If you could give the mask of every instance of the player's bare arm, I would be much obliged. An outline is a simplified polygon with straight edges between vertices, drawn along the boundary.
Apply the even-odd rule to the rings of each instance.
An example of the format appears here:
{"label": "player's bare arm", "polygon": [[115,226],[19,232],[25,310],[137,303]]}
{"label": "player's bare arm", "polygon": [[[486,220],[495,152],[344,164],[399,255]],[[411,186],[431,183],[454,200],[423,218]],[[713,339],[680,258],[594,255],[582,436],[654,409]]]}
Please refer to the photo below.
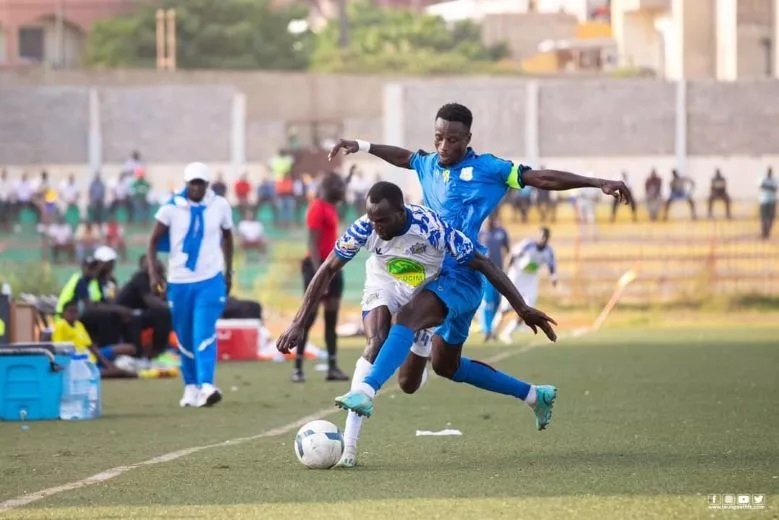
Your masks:
{"label": "player's bare arm", "polygon": [[608,195],[616,197],[622,204],[631,204],[633,199],[630,190],[622,180],[609,180],[583,176],[568,172],[555,170],[530,170],[523,173],[522,180],[525,185],[541,189],[555,191],[562,191],[580,188],[596,188]]}
{"label": "player's bare arm", "polygon": [[332,278],[346,263],[332,252],[320,266],[316,272],[304,295],[302,304],[286,331],[280,336],[277,342],[277,349],[284,354],[297,347],[302,340],[304,333],[304,325],[307,319],[325,294]]}
{"label": "player's bare arm", "polygon": [[164,280],[156,268],[158,262],[157,255],[157,250],[158,244],[162,237],[168,233],[168,226],[158,221],[156,221],[150,237],[147,252],[147,269],[149,276],[151,289],[154,294],[161,295],[165,293]]}
{"label": "player's bare arm", "polygon": [[413,152],[403,148],[389,145],[375,144],[362,141],[340,139],[332,148],[328,156],[330,161],[338,154],[339,150],[344,150],[345,155],[352,154],[361,151],[365,151],[383,160],[388,163],[401,168],[411,169],[410,163]]}
{"label": "player's bare arm", "polygon": [[483,273],[499,292],[506,298],[522,320],[536,333],[539,327],[551,341],[556,341],[557,336],[551,325],[557,325],[556,321],[541,311],[528,306],[507,275],[485,256],[477,252],[468,264],[470,267]]}
{"label": "player's bare arm", "polygon": [[226,286],[226,293],[230,294],[232,286],[233,265],[234,247],[233,234],[231,229],[222,229],[222,248],[225,266],[225,272],[224,274]]}

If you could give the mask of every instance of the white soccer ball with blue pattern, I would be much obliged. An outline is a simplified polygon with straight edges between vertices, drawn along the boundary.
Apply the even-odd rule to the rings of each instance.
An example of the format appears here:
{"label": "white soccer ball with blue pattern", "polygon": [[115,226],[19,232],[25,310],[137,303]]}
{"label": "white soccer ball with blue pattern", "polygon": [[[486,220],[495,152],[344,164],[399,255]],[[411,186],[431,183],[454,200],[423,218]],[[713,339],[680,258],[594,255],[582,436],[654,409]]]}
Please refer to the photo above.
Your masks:
{"label": "white soccer ball with blue pattern", "polygon": [[295,452],[299,461],[308,468],[315,469],[328,469],[334,466],[340,459],[344,449],[344,442],[342,433],[337,426],[330,422],[323,420],[316,420],[303,425],[298,431],[295,438]]}

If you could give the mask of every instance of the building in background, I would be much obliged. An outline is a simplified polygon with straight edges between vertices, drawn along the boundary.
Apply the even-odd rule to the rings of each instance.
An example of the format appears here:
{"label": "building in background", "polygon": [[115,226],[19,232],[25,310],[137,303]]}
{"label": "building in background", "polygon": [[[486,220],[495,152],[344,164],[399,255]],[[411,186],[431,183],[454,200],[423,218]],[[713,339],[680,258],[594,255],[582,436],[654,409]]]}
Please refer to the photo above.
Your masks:
{"label": "building in background", "polygon": [[646,68],[655,71],[658,76],[673,80],[685,78],[730,80],[775,77],[779,75],[779,55],[776,51],[779,38],[779,0],[611,0],[612,22],[621,65],[628,67]]}
{"label": "building in background", "polygon": [[1,0],[0,5],[0,67],[15,67],[27,65],[42,65],[54,68],[76,67],[81,62],[84,40],[95,22],[124,12],[133,5],[131,0]]}

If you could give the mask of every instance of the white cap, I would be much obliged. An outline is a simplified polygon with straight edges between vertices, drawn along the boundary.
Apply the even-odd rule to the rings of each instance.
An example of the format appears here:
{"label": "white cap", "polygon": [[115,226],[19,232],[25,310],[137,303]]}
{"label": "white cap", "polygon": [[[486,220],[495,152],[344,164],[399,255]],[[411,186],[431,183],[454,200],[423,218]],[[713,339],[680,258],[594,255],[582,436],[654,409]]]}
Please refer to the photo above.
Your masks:
{"label": "white cap", "polygon": [[184,172],[184,179],[186,183],[196,180],[201,180],[206,182],[210,182],[210,170],[206,164],[199,162],[194,162],[186,165]]}
{"label": "white cap", "polygon": [[101,246],[96,249],[94,256],[94,259],[101,262],[108,262],[116,260],[117,256],[116,251],[112,248],[108,246]]}

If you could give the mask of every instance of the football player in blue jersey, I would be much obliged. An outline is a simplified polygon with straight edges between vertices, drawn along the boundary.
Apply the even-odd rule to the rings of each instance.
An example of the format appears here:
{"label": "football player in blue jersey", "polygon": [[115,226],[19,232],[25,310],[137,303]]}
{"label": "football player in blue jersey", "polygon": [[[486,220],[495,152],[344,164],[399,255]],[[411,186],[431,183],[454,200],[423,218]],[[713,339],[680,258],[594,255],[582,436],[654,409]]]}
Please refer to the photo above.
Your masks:
{"label": "football player in blue jersey", "polygon": [[[462,347],[467,337],[471,322],[481,303],[483,279],[478,272],[445,260],[441,273],[399,309],[388,335],[363,383],[348,393],[335,399],[338,406],[364,416],[372,415],[375,392],[408,360],[399,375],[404,390],[411,391],[423,372],[425,359],[409,354],[415,331],[439,326],[433,338],[432,367],[438,375],[494,392],[515,397],[527,403],[535,413],[537,429],[542,430],[549,424],[558,389],[550,385],[531,385],[480,362],[462,356]],[[415,170],[422,187],[424,204],[438,213],[444,221],[478,243],[478,234],[484,220],[496,209],[508,189],[527,186],[556,191],[587,187],[597,188],[627,204],[633,199],[624,182],[586,177],[556,170],[538,170],[487,154],[477,154],[470,146],[473,117],[468,107],[452,102],[440,108],[434,122],[434,153],[415,152],[395,146],[374,144],[359,140],[339,140],[329,153],[331,158],[341,150],[346,153],[367,152],[397,167]]]}

